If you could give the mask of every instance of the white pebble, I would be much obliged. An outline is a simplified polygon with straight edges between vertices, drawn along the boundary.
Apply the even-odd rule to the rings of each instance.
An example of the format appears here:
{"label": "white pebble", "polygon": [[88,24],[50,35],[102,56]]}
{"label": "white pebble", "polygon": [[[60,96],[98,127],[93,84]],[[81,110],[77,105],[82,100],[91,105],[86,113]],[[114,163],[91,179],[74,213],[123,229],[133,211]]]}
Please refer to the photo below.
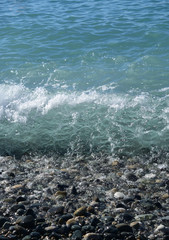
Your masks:
{"label": "white pebble", "polygon": [[160,224],[155,230],[154,232],[156,233],[160,231],[164,230],[165,226],[162,224]]}
{"label": "white pebble", "polygon": [[116,192],[114,195],[115,198],[118,199],[124,199],[125,195],[121,192]]}

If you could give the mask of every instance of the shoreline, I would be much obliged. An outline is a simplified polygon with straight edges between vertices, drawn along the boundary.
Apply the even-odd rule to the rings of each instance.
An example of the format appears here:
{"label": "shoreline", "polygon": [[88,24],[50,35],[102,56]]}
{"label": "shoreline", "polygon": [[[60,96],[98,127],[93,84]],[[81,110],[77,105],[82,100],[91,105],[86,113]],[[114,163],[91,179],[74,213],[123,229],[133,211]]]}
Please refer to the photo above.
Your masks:
{"label": "shoreline", "polygon": [[146,162],[142,159],[135,158],[123,159],[111,159],[104,157],[83,157],[56,159],[44,157],[40,158],[24,158],[21,160],[17,160],[12,157],[0,157],[0,177],[1,181],[0,192],[1,197],[0,220],[0,239],[5,240],[14,239],[28,240],[35,239],[62,239],[83,240],[100,239],[106,240],[113,239],[126,239],[130,240],[139,239],[169,239],[169,180],[168,163],[158,159]]}

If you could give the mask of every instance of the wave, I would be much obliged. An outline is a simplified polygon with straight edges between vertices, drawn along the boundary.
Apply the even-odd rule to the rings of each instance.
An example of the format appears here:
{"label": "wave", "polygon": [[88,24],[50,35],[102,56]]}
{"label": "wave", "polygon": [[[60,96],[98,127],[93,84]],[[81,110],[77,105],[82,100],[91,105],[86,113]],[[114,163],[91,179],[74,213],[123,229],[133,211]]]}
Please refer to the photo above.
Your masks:
{"label": "wave", "polygon": [[76,154],[103,152],[112,155],[128,155],[139,154],[142,150],[151,151],[151,149],[164,149],[167,151],[167,145],[169,138],[169,96],[166,89],[159,90],[159,96],[144,92],[139,93],[131,91],[125,94],[118,93],[114,91],[112,86],[104,86],[86,91],[81,92],[73,91],[59,90],[53,93],[42,87],[38,87],[34,89],[29,89],[22,85],[14,85],[0,84],[0,125],[1,129],[0,140],[0,155],[12,154],[20,156],[26,153],[65,154],[65,153]]}

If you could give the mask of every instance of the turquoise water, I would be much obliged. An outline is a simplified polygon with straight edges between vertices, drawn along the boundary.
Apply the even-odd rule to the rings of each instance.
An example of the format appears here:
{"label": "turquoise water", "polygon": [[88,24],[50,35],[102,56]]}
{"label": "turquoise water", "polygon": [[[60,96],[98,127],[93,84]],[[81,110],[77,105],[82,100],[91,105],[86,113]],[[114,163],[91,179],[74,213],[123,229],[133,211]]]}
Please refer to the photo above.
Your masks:
{"label": "turquoise water", "polygon": [[124,0],[103,1],[97,0],[76,1],[66,0],[30,0],[26,1],[18,0],[9,1],[5,0],[0,3],[0,116],[0,155],[13,155],[20,156],[24,154],[60,154],[79,155],[100,153],[115,156],[131,156],[146,153],[168,153],[169,137],[169,19],[169,4],[167,0],[140,0],[136,1]]}

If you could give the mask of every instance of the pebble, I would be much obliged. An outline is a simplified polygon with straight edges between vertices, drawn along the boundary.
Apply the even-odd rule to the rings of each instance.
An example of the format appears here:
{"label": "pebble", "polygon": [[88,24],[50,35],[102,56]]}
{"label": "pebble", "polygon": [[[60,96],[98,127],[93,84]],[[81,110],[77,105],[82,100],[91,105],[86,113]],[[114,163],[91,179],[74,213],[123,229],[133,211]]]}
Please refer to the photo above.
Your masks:
{"label": "pebble", "polygon": [[143,214],[135,216],[135,218],[136,220],[145,221],[151,220],[155,218],[156,216],[152,214]]}
{"label": "pebble", "polygon": [[74,212],[75,217],[76,216],[84,216],[86,214],[87,210],[86,206],[83,206],[79,208]]}
{"label": "pebble", "polygon": [[73,225],[78,225],[78,221],[74,218],[72,218],[66,221],[66,225],[67,227],[71,227]]}
{"label": "pebble", "polygon": [[79,230],[75,230],[72,235],[71,238],[73,240],[81,240],[82,236],[82,232]]}
{"label": "pebble", "polygon": [[9,219],[4,217],[0,217],[0,229],[4,224],[4,223],[9,221]]}
{"label": "pebble", "polygon": [[133,231],[130,225],[123,223],[121,223],[114,226],[119,230],[117,231],[124,232],[133,232]]}
{"label": "pebble", "polygon": [[[89,159],[84,157],[82,161],[76,161],[76,156],[75,159],[60,160],[54,161],[50,158],[40,159],[34,159],[31,161],[16,161],[12,158],[7,162],[1,158],[2,169],[0,194],[1,198],[0,219],[0,223],[1,239],[16,240],[35,240],[39,239],[48,240],[60,239],[81,240],[100,240],[122,239],[131,240],[141,240],[152,239],[167,240],[169,235],[169,210],[168,206],[169,200],[168,194],[169,184],[167,168],[160,168],[155,164],[150,162],[145,165],[145,159],[140,159],[134,158],[130,161],[122,158],[116,162],[112,163],[105,158]],[[9,166],[15,166],[15,176],[9,176]],[[64,172],[60,169],[66,169]]]}
{"label": "pebble", "polygon": [[83,240],[102,240],[103,239],[101,234],[93,233],[88,233],[83,236]]}
{"label": "pebble", "polygon": [[118,199],[124,199],[125,196],[124,193],[120,192],[116,192],[114,195],[115,198]]}
{"label": "pebble", "polygon": [[136,221],[135,222],[131,222],[130,224],[130,228],[131,227],[134,229],[138,230],[140,227],[140,222]]}
{"label": "pebble", "polygon": [[29,228],[33,228],[35,225],[34,217],[31,215],[26,215],[28,216],[19,217],[16,221],[16,223],[22,226],[22,227]]}

